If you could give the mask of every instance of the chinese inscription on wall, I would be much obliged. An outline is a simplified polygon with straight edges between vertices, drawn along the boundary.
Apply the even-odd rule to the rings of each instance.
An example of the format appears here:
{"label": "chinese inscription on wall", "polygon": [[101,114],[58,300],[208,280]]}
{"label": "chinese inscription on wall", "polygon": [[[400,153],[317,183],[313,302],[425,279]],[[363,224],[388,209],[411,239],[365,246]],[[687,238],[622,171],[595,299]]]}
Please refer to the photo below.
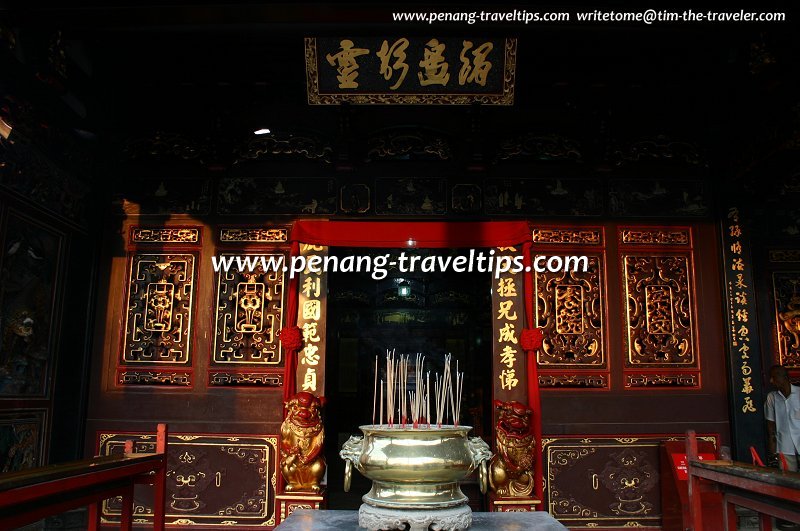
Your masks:
{"label": "chinese inscription on wall", "polygon": [[494,39],[438,37],[416,38],[405,36],[394,36],[385,38],[365,37],[323,38],[305,38],[305,44],[309,104],[337,104],[343,102],[363,104],[467,104],[477,102],[488,104],[512,105],[516,59],[516,39]]}
{"label": "chinese inscription on wall", "polygon": [[[499,278],[493,278],[492,301],[493,321],[494,393],[495,398],[505,401],[516,400],[527,403],[526,357],[520,343],[520,334],[525,326],[524,307],[524,291],[522,274],[503,273]],[[508,254],[513,256],[519,253],[512,247],[498,248],[497,256]]]}
{"label": "chinese inscription on wall", "polygon": [[306,244],[301,244],[300,251],[305,258],[308,265],[309,261],[317,264],[312,270],[308,267],[299,275],[298,324],[302,332],[303,346],[298,354],[298,364],[296,386],[297,391],[306,391],[319,396],[324,396],[326,298],[327,290],[325,278],[318,266],[327,254],[327,247]]}

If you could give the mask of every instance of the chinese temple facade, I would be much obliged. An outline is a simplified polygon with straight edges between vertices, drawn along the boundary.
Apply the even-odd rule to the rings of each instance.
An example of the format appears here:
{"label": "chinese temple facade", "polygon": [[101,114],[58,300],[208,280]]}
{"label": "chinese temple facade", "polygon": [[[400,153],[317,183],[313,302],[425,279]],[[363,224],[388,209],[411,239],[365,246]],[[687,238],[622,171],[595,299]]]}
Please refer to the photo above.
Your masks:
{"label": "chinese temple facade", "polygon": [[[89,6],[0,10],[0,136],[0,463],[4,472],[121,451],[129,438],[137,451],[152,451],[155,424],[170,425],[167,527],[274,528],[296,508],[356,509],[370,484],[357,475],[345,493],[339,448],[361,425],[374,423],[385,354],[422,355],[439,372],[448,353],[465,374],[460,418],[498,454],[505,475],[483,496],[474,477],[461,487],[474,511],[548,511],[568,528],[665,527],[675,511],[662,496],[669,466],[661,447],[693,430],[719,453],[726,446],[736,460],[750,461],[750,447],[765,455],[764,403],[772,364],[800,377],[800,149],[797,30],[790,24],[716,25],[552,22],[393,22],[392,13],[406,8],[362,4],[213,6],[152,4],[115,9]],[[321,413],[315,433],[320,477],[297,489],[287,458],[303,423],[293,425],[286,406],[312,409],[299,393],[312,394]],[[151,500],[136,497],[134,519],[147,523]],[[119,521],[119,499],[103,504],[103,521]],[[294,268],[301,261],[330,264],[328,269]],[[567,257],[580,258],[580,269],[561,268]]]}

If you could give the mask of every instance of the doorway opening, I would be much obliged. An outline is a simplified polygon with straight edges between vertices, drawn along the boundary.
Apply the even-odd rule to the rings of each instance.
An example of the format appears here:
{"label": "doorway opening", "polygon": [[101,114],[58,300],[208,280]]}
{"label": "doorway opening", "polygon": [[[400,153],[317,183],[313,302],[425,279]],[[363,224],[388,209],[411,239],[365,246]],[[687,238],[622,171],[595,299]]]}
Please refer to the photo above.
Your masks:
{"label": "doorway opening", "polygon": [[[372,423],[375,360],[378,355],[378,380],[384,377],[386,351],[393,348],[396,355],[410,355],[412,363],[417,352],[425,355],[425,368],[432,373],[442,372],[446,353],[459,362],[459,370],[464,372],[464,391],[460,423],[473,426],[472,436],[481,436],[491,444],[492,352],[491,275],[487,273],[425,272],[402,273],[391,266],[385,279],[376,280],[368,273],[328,273],[328,298],[326,364],[326,414],[325,418],[328,503],[329,509],[359,509],[361,498],[370,488],[370,481],[354,471],[350,493],[343,492],[344,461],[338,456],[340,447],[352,435],[361,434],[358,426]],[[341,259],[346,256],[389,255],[389,263],[396,260],[400,252],[421,257],[464,254],[460,249],[378,249],[330,247],[330,254]],[[461,487],[475,510],[484,510],[477,485],[468,482]]]}

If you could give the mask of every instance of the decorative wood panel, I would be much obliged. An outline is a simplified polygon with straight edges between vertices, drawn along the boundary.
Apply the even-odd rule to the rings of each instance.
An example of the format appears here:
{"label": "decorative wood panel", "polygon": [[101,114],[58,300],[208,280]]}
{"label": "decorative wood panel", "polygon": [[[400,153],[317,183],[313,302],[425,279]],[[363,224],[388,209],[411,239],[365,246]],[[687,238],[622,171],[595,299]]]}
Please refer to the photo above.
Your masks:
{"label": "decorative wood panel", "polygon": [[10,472],[40,466],[45,462],[45,435],[47,411],[43,409],[33,409],[29,410],[20,409],[0,412],[0,473]]}
{"label": "decorative wood panel", "polygon": [[[227,435],[169,434],[166,524],[171,525],[200,525],[215,528],[276,525],[275,504],[277,449],[278,437],[271,435]],[[109,455],[123,452],[125,440],[134,440],[134,452],[152,452],[155,448],[155,436],[147,434],[113,433],[99,433],[99,455]],[[134,523],[152,524],[152,488],[136,489],[134,497]],[[103,522],[119,522],[121,498],[117,497],[103,502],[102,518]]]}
{"label": "decorative wood panel", "polygon": [[114,193],[113,204],[116,208],[116,213],[128,216],[165,216],[173,214],[200,215],[207,215],[210,211],[212,192],[210,179],[130,179],[116,183],[123,187]]}
{"label": "decorative wood panel", "polygon": [[711,213],[709,187],[706,182],[694,180],[673,180],[645,179],[638,178],[634,179],[613,179],[609,181],[608,199],[609,203],[608,210],[611,216],[633,216],[651,217],[655,216],[686,217],[697,217],[706,216]]}
{"label": "decorative wood panel", "polygon": [[280,243],[288,241],[289,232],[289,228],[279,227],[281,228],[241,228],[236,227],[232,228],[224,228],[220,229],[219,238],[220,243]]}
{"label": "decorative wood panel", "polygon": [[[684,440],[676,436],[633,436],[613,437],[579,436],[559,438],[544,438],[542,443],[546,483],[547,510],[563,524],[569,528],[620,527],[657,527],[661,525],[660,464],[659,445],[664,440]],[[700,439],[716,443],[716,437],[700,437]]]}
{"label": "decorative wood panel", "polygon": [[627,309],[627,367],[697,367],[694,342],[693,289],[691,278],[692,263],[690,255],[627,255],[623,256]]}
{"label": "decorative wood panel", "polygon": [[534,216],[598,216],[603,214],[604,204],[602,182],[594,179],[560,179],[539,178],[535,179],[486,179],[484,190],[484,210],[487,215]]}
{"label": "decorative wood panel", "polygon": [[217,209],[218,214],[243,215],[330,215],[336,213],[338,194],[338,188],[334,179],[318,178],[294,178],[222,178],[219,183]]}
{"label": "decorative wood panel", "polygon": [[189,227],[131,227],[130,237],[129,241],[134,244],[146,244],[150,243],[155,244],[171,243],[188,244],[197,244],[200,240],[200,229]]}
{"label": "decorative wood panel", "polygon": [[[191,366],[190,352],[195,281],[195,253],[132,253],[129,257],[127,301],[122,366],[145,366],[157,367],[165,365]],[[146,381],[131,381],[122,383],[151,383]]]}
{"label": "decorative wood panel", "polygon": [[[209,380],[212,385],[231,385],[235,384],[268,385],[274,381],[258,377],[259,370],[282,365],[282,350],[276,334],[281,327],[283,312],[284,278],[283,266],[286,259],[284,254],[225,254],[219,255],[221,260],[242,260],[233,262],[228,272],[222,271],[217,273],[215,321],[212,367],[215,376]],[[236,369],[243,371],[238,377],[224,378],[221,374]]]}
{"label": "decorative wood panel", "polygon": [[[592,255],[588,257],[588,267],[586,272],[534,272],[535,310],[536,326],[543,329],[543,344],[537,355],[537,360],[542,370],[551,367],[578,369],[607,368],[604,334],[604,268],[602,255]],[[537,257],[542,255],[534,255],[534,264]]]}
{"label": "decorative wood panel", "polygon": [[772,276],[773,284],[775,320],[775,326],[778,348],[778,358],[777,362],[788,367],[795,368],[800,367],[800,271],[783,271],[781,272],[774,272]]}
{"label": "decorative wood panel", "polygon": [[0,398],[20,397],[25,398],[44,397],[50,393],[49,384],[54,366],[59,314],[58,307],[62,287],[60,283],[62,254],[64,245],[64,234],[10,208],[5,216],[2,240],[3,249],[0,288],[0,324],[2,328],[0,355]]}
{"label": "decorative wood panel", "polygon": [[376,182],[376,198],[375,213],[381,215],[442,215],[446,213],[446,180],[435,178],[428,179],[416,178],[400,179],[378,178]]}

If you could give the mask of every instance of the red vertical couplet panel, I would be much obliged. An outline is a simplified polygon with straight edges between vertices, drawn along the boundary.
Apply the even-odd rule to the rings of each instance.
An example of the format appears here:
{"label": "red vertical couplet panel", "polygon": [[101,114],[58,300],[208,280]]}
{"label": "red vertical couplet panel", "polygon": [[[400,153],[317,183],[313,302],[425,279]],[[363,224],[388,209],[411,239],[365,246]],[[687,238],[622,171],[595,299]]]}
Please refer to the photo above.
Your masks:
{"label": "red vertical couplet panel", "polygon": [[325,395],[325,363],[327,300],[327,274],[322,272],[322,264],[329,250],[326,246],[300,243],[300,255],[305,261],[306,266],[298,277],[298,288],[297,326],[301,329],[303,344],[297,355],[296,390],[308,392],[320,397]]}
{"label": "red vertical couplet panel", "polygon": [[[535,473],[536,482],[534,490],[536,496],[539,500],[543,500],[543,484],[542,439],[541,404],[539,387],[536,351],[525,352],[527,365],[527,400],[529,405],[534,412],[534,432],[536,440]],[[524,281],[525,321],[527,329],[532,329],[534,325],[533,302],[533,288],[531,258],[532,242],[526,242],[523,247],[523,261],[526,269],[522,274]]]}

